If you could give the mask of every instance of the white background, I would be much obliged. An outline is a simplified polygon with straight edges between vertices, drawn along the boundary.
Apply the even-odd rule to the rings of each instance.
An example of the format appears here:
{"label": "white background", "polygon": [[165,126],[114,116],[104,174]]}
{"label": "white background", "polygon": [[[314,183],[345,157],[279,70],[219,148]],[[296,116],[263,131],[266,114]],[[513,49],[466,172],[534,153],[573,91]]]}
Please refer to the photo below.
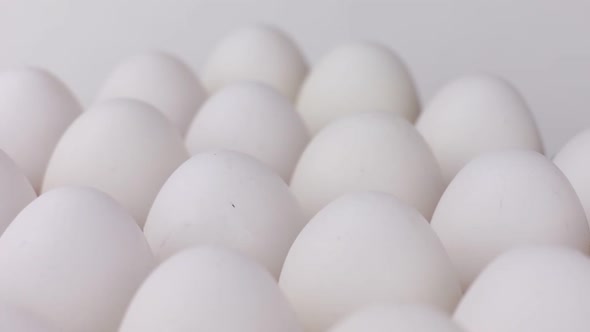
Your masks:
{"label": "white background", "polygon": [[147,50],[161,48],[177,54],[198,71],[213,43],[233,28],[260,21],[275,24],[290,33],[299,43],[311,62],[339,43],[361,38],[383,42],[393,48],[406,60],[415,76],[423,100],[427,101],[444,82],[460,75],[480,71],[497,73],[513,82],[524,94],[536,116],[549,152],[553,153],[576,132],[590,126],[590,0],[584,0],[453,0],[339,0],[232,0],[94,0],[0,0],[0,69],[23,64],[43,66],[60,76],[86,104],[90,103],[97,88],[113,66],[127,56]]}

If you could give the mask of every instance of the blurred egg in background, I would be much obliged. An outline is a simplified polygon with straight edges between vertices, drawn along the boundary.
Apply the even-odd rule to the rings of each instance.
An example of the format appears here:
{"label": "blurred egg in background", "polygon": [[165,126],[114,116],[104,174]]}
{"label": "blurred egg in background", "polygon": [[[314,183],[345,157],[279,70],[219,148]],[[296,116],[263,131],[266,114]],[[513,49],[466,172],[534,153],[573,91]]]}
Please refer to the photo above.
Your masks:
{"label": "blurred egg in background", "polygon": [[192,155],[211,149],[227,149],[247,154],[266,164],[282,177],[288,183],[294,168],[300,156],[308,141],[308,132],[303,122],[288,99],[269,86],[261,83],[244,81],[227,85],[209,98],[192,121],[186,139],[186,144],[189,151]]}
{"label": "blurred egg in background", "polygon": [[[66,0],[43,2],[33,0],[3,1],[0,16],[0,39],[2,46],[0,69],[24,65],[36,65],[49,70],[62,79],[87,106],[92,102],[110,72],[118,65],[138,54],[159,49],[179,56],[201,76],[219,45],[236,43],[227,55],[231,68],[247,68],[262,66],[269,81],[300,85],[303,80],[302,72],[338,47],[358,40],[369,40],[381,44],[397,53],[411,71],[421,100],[425,106],[438,90],[448,82],[463,75],[480,72],[492,73],[512,83],[523,96],[535,117],[547,152],[552,156],[572,136],[590,125],[590,115],[586,110],[590,104],[588,73],[590,69],[590,46],[580,42],[580,32],[590,29],[588,15],[590,4],[586,1],[569,1],[565,4],[551,0],[496,1],[412,0],[371,1],[359,0],[341,1],[257,0],[228,1],[220,0],[184,0],[169,2],[135,0],[121,1],[112,0],[73,2]],[[278,63],[287,67],[285,76],[273,66]]]}
{"label": "blurred egg in background", "polygon": [[173,55],[161,52],[151,52],[134,56],[117,66],[104,82],[97,99],[101,101],[114,98],[130,98],[143,101],[153,106],[166,116],[182,135],[186,132],[188,124],[207,96],[206,92],[197,76],[193,72],[191,68]]}
{"label": "blurred egg in background", "polygon": [[0,73],[0,147],[22,170],[29,179],[36,191],[40,191],[45,170],[54,148],[63,133],[69,125],[82,111],[81,107],[75,97],[65,85],[56,77],[45,70],[29,67],[4,71]]}

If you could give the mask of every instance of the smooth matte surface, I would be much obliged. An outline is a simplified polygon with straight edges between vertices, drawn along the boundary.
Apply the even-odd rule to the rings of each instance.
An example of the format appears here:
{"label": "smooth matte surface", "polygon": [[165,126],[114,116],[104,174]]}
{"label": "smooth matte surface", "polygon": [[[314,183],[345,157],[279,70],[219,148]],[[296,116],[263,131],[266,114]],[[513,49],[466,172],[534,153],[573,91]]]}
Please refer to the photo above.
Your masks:
{"label": "smooth matte surface", "polygon": [[57,187],[67,185],[81,185],[90,186],[109,194],[131,213],[139,225],[143,226],[148,212],[156,195],[168,177],[189,156],[179,133],[161,113],[150,105],[132,99],[112,99],[98,104],[88,110],[75,120],[63,135],[56,146],[47,168],[43,185],[44,192]]}
{"label": "smooth matte surface", "polygon": [[99,191],[82,187],[63,187],[43,194],[24,209],[6,230],[0,239],[0,270],[5,272],[0,274],[0,298],[10,301],[21,307],[27,308],[65,332],[96,332],[113,331],[119,324],[128,303],[137,288],[155,264],[154,258],[141,230],[130,215],[110,197]]}
{"label": "smooth matte surface", "polygon": [[420,105],[411,73],[403,61],[395,52],[384,45],[367,41],[348,43],[340,46],[329,52],[317,61],[303,83],[296,104],[296,109],[303,119],[312,136],[318,133],[321,129],[340,118],[354,113],[380,111],[393,113],[401,116],[413,123],[420,112]]}
{"label": "smooth matte surface", "polygon": [[240,251],[253,258],[266,267],[277,278],[288,250],[295,238],[306,222],[299,206],[285,182],[269,168],[251,157],[237,152],[216,150],[197,154],[181,165],[168,179],[156,197],[148,216],[144,230],[147,239],[157,258],[161,261],[181,250],[193,246],[207,244],[224,246]]}
{"label": "smooth matte surface", "polygon": [[540,246],[515,249],[500,256],[488,266],[465,294],[454,314],[454,320],[467,331],[482,332],[553,332],[557,331],[584,332],[590,330],[590,261],[585,254],[562,247]]}
{"label": "smooth matte surface", "polygon": [[364,112],[345,116],[327,126],[311,140],[302,154],[291,179],[291,189],[299,201],[307,217],[310,218],[329,202],[344,194],[360,190],[371,190],[389,193],[415,208],[429,221],[437,202],[444,189],[443,179],[437,161],[421,135],[416,131],[413,125],[403,118],[390,112]]}
{"label": "smooth matte surface", "polygon": [[129,307],[118,332],[176,332],[199,331],[230,332],[303,332],[292,310],[278,287],[273,277],[261,266],[244,256],[225,248],[206,246],[181,251],[158,266],[140,287]]}
{"label": "smooth matte surface", "polygon": [[449,183],[461,168],[471,160],[485,153],[507,149],[528,149],[542,153],[544,150],[534,118],[521,94],[508,82],[493,75],[468,75],[452,81],[440,89],[430,102],[426,105],[416,123],[416,127],[431,148],[439,163],[445,182]]}
{"label": "smooth matte surface", "polygon": [[139,54],[123,60],[112,70],[109,76],[103,84],[97,97],[97,101],[122,97],[136,99],[147,103],[154,107],[164,114],[183,136],[194,116],[199,109],[202,103],[208,96],[199,79],[190,67],[173,55],[161,52],[148,52]]}
{"label": "smooth matte surface", "polygon": [[273,26],[264,24],[255,24],[239,28],[222,37],[210,51],[202,72],[203,81],[209,92],[214,93],[228,84],[244,81],[253,81],[269,85],[291,100],[296,98],[302,81],[306,76],[308,68],[306,61],[299,48],[288,34]]}
{"label": "smooth matte surface", "polygon": [[428,100],[436,89],[449,80],[465,74],[482,71],[495,73],[513,82],[529,102],[539,124],[547,149],[551,155],[568,139],[580,130],[590,125],[590,79],[590,44],[583,41],[584,31],[590,30],[590,2],[583,0],[560,1],[550,0],[508,0],[486,1],[454,0],[238,0],[180,0],[176,1],[134,0],[71,1],[3,0],[0,15],[0,69],[18,64],[38,64],[56,72],[88,103],[111,68],[124,58],[148,50],[160,48],[177,54],[197,69],[201,69],[207,56],[215,43],[236,28],[262,21],[275,24],[292,35],[312,62],[339,44],[361,38],[366,38],[382,42],[396,50],[409,65],[416,78],[423,100]]}
{"label": "smooth matte surface", "polygon": [[533,244],[546,244],[561,245],[576,249],[586,253],[590,253],[590,230],[584,210],[573,188],[565,176],[550,160],[538,153],[526,150],[508,150],[483,155],[467,164],[451,182],[442,196],[432,217],[431,224],[456,267],[465,288],[471,283],[485,266],[498,255],[514,247]]}
{"label": "smooth matte surface", "polygon": [[560,169],[569,180],[576,192],[585,210],[587,218],[590,216],[590,135],[590,130],[586,130],[579,133],[564,145],[556,155],[553,161]]}
{"label": "smooth matte surface", "polygon": [[426,221],[416,210],[404,204],[391,195],[373,192],[358,192],[338,198],[320,211],[303,229],[291,247],[284,264],[279,284],[296,311],[307,332],[323,331],[338,320],[365,306],[377,303],[415,303],[432,305],[451,313],[461,296],[460,281],[439,240]]}
{"label": "smooth matte surface", "polygon": [[37,197],[35,192],[27,177],[23,173],[16,165],[13,160],[0,150],[0,236],[12,221],[23,208]]}
{"label": "smooth matte surface", "polygon": [[46,321],[40,318],[36,315],[27,310],[2,301],[0,304],[0,331],[15,332],[59,332],[59,330]]}
{"label": "smooth matte surface", "polygon": [[16,69],[0,72],[0,147],[17,165],[25,174],[37,192],[40,192],[48,161],[58,141],[71,122],[79,116],[82,110],[80,105],[69,89],[54,75],[46,70],[30,67],[24,67]]}
{"label": "smooth matte surface", "polygon": [[376,332],[459,332],[464,331],[452,321],[450,316],[432,307],[421,305],[409,305],[375,305],[364,308],[350,315],[337,323],[327,331],[330,332],[365,332],[367,331]]}
{"label": "smooth matte surface", "polygon": [[288,183],[292,173],[301,153],[308,142],[308,134],[305,125],[289,99],[268,85],[254,82],[240,82],[227,85],[205,102],[192,122],[185,140],[189,152],[193,155],[211,149],[224,149],[236,151],[252,156],[271,168],[277,173]]}

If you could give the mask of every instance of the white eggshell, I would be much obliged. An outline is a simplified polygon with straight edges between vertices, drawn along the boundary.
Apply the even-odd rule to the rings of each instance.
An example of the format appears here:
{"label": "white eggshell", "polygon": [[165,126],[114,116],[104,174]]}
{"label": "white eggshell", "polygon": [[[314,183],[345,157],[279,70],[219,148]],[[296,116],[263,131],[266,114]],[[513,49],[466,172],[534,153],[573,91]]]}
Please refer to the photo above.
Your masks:
{"label": "white eggshell", "polygon": [[558,168],[549,160],[540,154],[527,150],[510,150],[485,154],[468,163],[456,176],[443,194],[431,220],[431,224],[458,270],[463,285],[468,286],[481,270],[497,255],[515,246],[529,244],[556,244],[568,246],[586,252],[590,251],[590,231],[583,208],[572,187]]}
{"label": "white eggshell", "polygon": [[209,92],[213,93],[228,84],[238,81],[254,81],[266,83],[292,100],[296,97],[300,86],[307,73],[308,68],[305,58],[291,38],[275,27],[266,25],[252,25],[234,31],[222,39],[214,48],[204,66],[202,80]]}
{"label": "white eggshell", "polygon": [[371,306],[358,311],[345,318],[327,331],[330,332],[436,332],[460,332],[462,331],[451,319],[447,314],[430,307],[422,305],[395,305],[381,306]]}
{"label": "white eggshell", "polygon": [[81,113],[81,106],[65,85],[50,73],[37,68],[24,68],[0,72],[0,148],[9,155],[28,177],[35,190],[39,192],[46,166],[55,145],[66,128]]}
{"label": "white eggshell", "polygon": [[78,187],[64,187],[42,195],[26,207],[15,219],[0,238],[0,297],[28,309],[51,322],[63,332],[92,332],[113,331],[120,322],[125,309],[134,292],[154,264],[154,260],[143,234],[131,216],[110,197],[93,189]]}
{"label": "white eggshell", "polygon": [[16,307],[14,305],[2,302],[0,305],[0,331],[7,332],[56,332],[60,331],[49,323],[27,310],[22,308]]}
{"label": "white eggshell", "polygon": [[517,90],[504,80],[488,75],[474,75],[461,78],[451,82],[441,89],[423,111],[416,123],[416,127],[431,147],[440,165],[445,180],[448,184],[459,170],[468,162],[482,153],[511,148],[530,149],[539,152],[543,151],[542,143],[533,116],[524,100]]}
{"label": "white eggshell", "polygon": [[144,103],[128,99],[116,99],[103,102],[90,109],[73,122],[58,143],[48,166],[43,187],[43,192],[62,185],[84,185],[96,188],[110,195],[131,212],[140,226],[144,224],[147,213],[159,189],[176,167],[188,158],[188,153],[179,134],[161,113],[154,108]]}
{"label": "white eggshell", "polygon": [[103,100],[122,97],[136,99],[148,103],[160,111],[176,126],[183,136],[192,119],[207,95],[199,80],[188,66],[180,60],[172,55],[160,52],[152,52],[135,56],[117,66],[107,79],[99,93],[98,100]]}
{"label": "white eggshell", "polygon": [[531,247],[517,249],[507,252],[496,259],[484,270],[469,289],[461,301],[454,315],[455,321],[467,331],[482,332],[554,332],[558,331],[579,332],[586,332],[590,330],[590,260],[581,253],[564,247]]}
{"label": "white eggshell", "polygon": [[226,246],[243,252],[252,257],[266,267],[277,277],[289,248],[306,221],[295,199],[281,178],[255,159],[236,152],[224,151],[214,151],[196,155],[184,163],[174,172],[163,186],[155,200],[146,222],[144,232],[156,256],[161,260],[186,247],[202,244],[213,244]]}
{"label": "white eggshell", "polygon": [[370,190],[381,191],[393,194],[406,203],[418,209],[429,220],[444,188],[439,168],[433,155],[427,145],[411,124],[401,117],[385,112],[369,112],[351,115],[334,122],[313,138],[304,151],[294,172],[291,182],[291,187],[309,218],[328,203],[342,194],[357,190]]}
{"label": "white eggshell", "polygon": [[27,178],[11,159],[0,149],[0,236],[11,222],[21,210],[33,200],[35,199],[37,195]]}
{"label": "white eggshell", "polygon": [[205,246],[185,250],[164,261],[147,279],[139,289],[129,307],[119,331],[123,332],[198,331],[232,332],[302,332],[293,312],[271,275],[262,267],[244,256],[226,249]]}
{"label": "white eggshell", "polygon": [[308,140],[308,135],[304,124],[288,99],[266,85],[252,82],[240,82],[226,86],[209,99],[202,107],[192,123],[186,138],[186,142],[189,152],[194,155],[205,150],[214,149],[226,149],[241,152],[252,156],[261,161],[278,173],[285,181],[289,181],[296,163]]}
{"label": "white eggshell", "polygon": [[353,113],[372,111],[383,111],[397,114],[412,122],[416,119],[419,112],[419,102],[413,81],[404,63],[392,51],[381,45],[368,42],[356,42],[339,47],[325,56],[315,65],[303,84],[297,102],[297,108],[313,136],[325,126],[339,117]]}
{"label": "white eggshell", "polygon": [[590,130],[585,130],[577,135],[564,145],[555,157],[554,162],[566,176],[575,190],[584,208],[587,217],[590,217]]}
{"label": "white eggshell", "polygon": [[447,311],[452,311],[461,294],[460,282],[440,242],[424,218],[414,209],[402,203],[391,195],[373,192],[361,192],[343,196],[322,209],[303,229],[293,244],[287,256],[280,277],[279,284],[299,316],[307,331],[322,331],[343,317],[367,305],[383,303],[417,303],[433,305]]}

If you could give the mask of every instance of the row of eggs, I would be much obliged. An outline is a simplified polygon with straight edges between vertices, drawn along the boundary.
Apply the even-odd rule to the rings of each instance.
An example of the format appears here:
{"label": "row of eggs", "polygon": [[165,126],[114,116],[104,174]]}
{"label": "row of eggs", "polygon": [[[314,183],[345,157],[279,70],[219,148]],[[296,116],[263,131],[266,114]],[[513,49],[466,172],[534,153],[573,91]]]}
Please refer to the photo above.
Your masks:
{"label": "row of eggs", "polygon": [[[590,292],[590,263],[580,253],[590,252],[590,233],[585,211],[590,212],[590,179],[586,179],[590,133],[579,134],[551,161],[539,153],[543,148],[532,116],[519,93],[505,81],[489,75],[468,76],[447,84],[421,112],[417,94],[405,65],[388,48],[364,41],[343,46],[326,55],[307,73],[307,64],[292,41],[281,32],[268,26],[254,26],[237,31],[219,44],[205,67],[201,82],[184,63],[169,54],[151,53],[133,58],[117,67],[104,84],[97,103],[84,112],[64,84],[43,70],[27,68],[0,73],[0,150],[0,160],[0,272],[0,298],[36,314],[65,331],[115,331],[122,319],[121,331],[181,331],[199,329],[213,331],[323,331],[350,314],[370,304],[389,304],[359,311],[333,327],[333,332],[390,329],[397,324],[423,325],[423,331],[460,329],[441,312],[455,312],[455,320],[468,331],[551,331],[568,323],[570,332],[590,328],[586,290]],[[526,244],[560,245],[553,247],[510,250]],[[202,243],[221,247],[188,248]]]}

